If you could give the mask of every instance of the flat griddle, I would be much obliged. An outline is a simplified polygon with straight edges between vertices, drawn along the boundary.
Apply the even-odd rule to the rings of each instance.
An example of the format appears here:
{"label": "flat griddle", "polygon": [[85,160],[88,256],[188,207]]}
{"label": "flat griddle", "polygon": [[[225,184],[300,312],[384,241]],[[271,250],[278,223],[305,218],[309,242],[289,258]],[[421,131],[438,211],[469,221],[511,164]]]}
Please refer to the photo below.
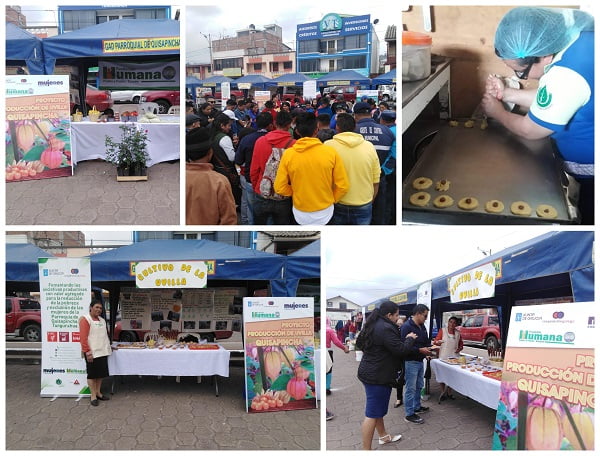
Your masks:
{"label": "flat griddle", "polygon": [[[471,223],[524,223],[574,223],[569,213],[562,164],[549,138],[538,140],[524,140],[512,134],[497,122],[489,121],[488,129],[480,129],[481,120],[477,120],[472,128],[465,128],[462,120],[456,128],[448,124],[441,127],[433,140],[425,149],[403,184],[403,219],[410,219],[416,215],[416,220],[428,223],[447,223],[451,220],[460,222],[464,219]],[[418,177],[429,177],[434,184],[425,191],[431,195],[429,203],[423,207],[414,206],[409,201],[410,196],[419,190],[414,189],[412,183]],[[533,210],[529,217],[511,214],[510,205],[516,201],[526,201]],[[553,205],[559,215],[554,219],[546,219],[536,216],[536,207],[541,204]],[[457,203],[462,197],[476,197],[480,204],[475,210],[467,211],[458,208]],[[450,207],[443,209],[433,207],[433,199],[442,194],[450,195],[455,203]],[[504,204],[504,210],[496,215],[485,212],[485,203],[490,200],[501,200]],[[435,183],[443,179],[450,181],[450,189],[445,192],[435,191]]]}

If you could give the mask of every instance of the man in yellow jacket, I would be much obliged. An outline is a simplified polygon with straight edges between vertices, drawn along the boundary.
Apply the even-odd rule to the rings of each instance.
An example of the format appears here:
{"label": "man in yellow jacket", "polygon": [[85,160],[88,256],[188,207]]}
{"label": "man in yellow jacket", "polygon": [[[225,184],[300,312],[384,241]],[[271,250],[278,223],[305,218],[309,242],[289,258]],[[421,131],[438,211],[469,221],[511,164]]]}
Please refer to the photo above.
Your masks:
{"label": "man in yellow jacket", "polygon": [[309,113],[300,113],[296,119],[296,129],[301,138],[290,148],[285,151],[281,159],[274,185],[275,191],[284,196],[292,196],[293,212],[296,222],[301,225],[326,225],[333,216],[334,206],[349,190],[349,181],[341,158],[334,148],[322,144],[320,140],[315,137],[318,130],[316,117]]}

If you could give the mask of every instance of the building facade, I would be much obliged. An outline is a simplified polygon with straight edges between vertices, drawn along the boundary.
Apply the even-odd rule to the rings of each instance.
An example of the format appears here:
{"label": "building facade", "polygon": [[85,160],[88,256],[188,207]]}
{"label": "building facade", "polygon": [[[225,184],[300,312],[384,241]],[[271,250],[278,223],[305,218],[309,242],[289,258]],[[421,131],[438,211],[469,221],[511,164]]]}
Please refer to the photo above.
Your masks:
{"label": "building facade", "polygon": [[106,22],[113,20],[124,19],[171,19],[171,6],[161,6],[157,5],[147,6],[138,5],[132,6],[114,6],[108,7],[93,5],[88,6],[58,6],[58,29],[61,34],[65,32],[72,31]]}
{"label": "building facade", "polygon": [[331,298],[327,298],[327,303],[326,314],[330,321],[331,326],[334,328],[338,321],[342,321],[344,323],[352,318],[352,316],[363,310],[361,306],[342,296],[336,296]]}
{"label": "building facade", "polygon": [[354,70],[366,77],[378,72],[379,41],[372,24],[370,15],[352,16],[329,13],[319,21],[297,25],[296,41],[297,63],[298,72],[304,73],[308,76],[317,78],[331,72],[348,69]]}

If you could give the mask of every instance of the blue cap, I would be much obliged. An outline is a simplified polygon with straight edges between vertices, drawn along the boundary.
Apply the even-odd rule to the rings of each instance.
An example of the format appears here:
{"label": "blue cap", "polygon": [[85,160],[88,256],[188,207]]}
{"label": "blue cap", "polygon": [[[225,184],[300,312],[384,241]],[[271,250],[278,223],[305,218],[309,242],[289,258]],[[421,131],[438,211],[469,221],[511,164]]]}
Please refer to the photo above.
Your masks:
{"label": "blue cap", "polygon": [[363,102],[359,102],[354,105],[353,110],[354,113],[370,113],[371,111],[371,106],[367,103]]}

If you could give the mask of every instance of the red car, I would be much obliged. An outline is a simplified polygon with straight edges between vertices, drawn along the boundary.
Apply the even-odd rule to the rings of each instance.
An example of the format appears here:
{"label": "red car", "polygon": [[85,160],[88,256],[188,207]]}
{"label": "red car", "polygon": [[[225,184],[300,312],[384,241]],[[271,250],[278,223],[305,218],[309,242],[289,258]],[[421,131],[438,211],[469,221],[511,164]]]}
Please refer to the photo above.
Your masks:
{"label": "red car", "polygon": [[158,90],[154,91],[147,91],[142,94],[140,101],[141,103],[148,102],[153,102],[158,104],[159,108],[159,114],[166,114],[171,106],[176,105],[180,105],[180,91],[168,90]]}
{"label": "red car", "polygon": [[491,315],[479,314],[467,318],[462,324],[463,325],[456,328],[461,334],[462,338],[465,343],[469,343],[482,344],[491,349],[496,350],[500,347],[499,342],[501,338],[498,315]]}
{"label": "red car", "polygon": [[[111,98],[110,92],[98,89],[90,85],[86,85],[86,104],[88,112],[94,107],[101,112],[113,106],[113,101]],[[79,95],[77,90],[71,89],[71,100],[70,104],[71,112],[74,113],[77,109],[81,110],[79,103]]]}

